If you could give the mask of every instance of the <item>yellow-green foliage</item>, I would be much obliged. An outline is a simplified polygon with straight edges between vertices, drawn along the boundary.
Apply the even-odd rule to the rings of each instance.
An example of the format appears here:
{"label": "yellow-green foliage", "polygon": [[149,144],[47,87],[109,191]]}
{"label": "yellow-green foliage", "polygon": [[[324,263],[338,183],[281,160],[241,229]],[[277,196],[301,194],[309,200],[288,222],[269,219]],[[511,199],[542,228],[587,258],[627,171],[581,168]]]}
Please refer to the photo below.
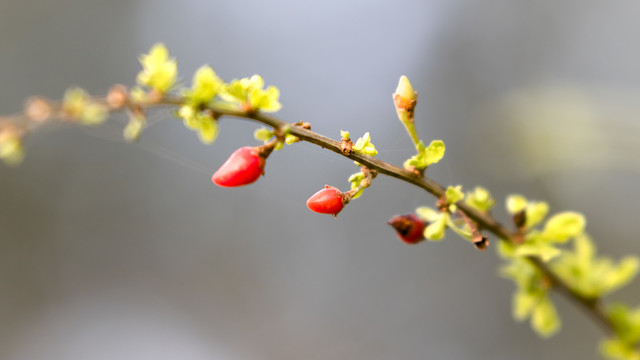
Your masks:
{"label": "yellow-green foliage", "polygon": [[[503,242],[498,247],[499,255],[508,262],[501,268],[501,274],[510,279],[517,285],[513,298],[513,312],[514,318],[521,321],[531,317],[531,326],[542,336],[550,336],[560,328],[560,321],[547,292],[553,284],[534,267],[528,257],[537,257],[546,262],[552,271],[577,294],[594,302],[632,281],[638,272],[639,260],[634,256],[627,256],[617,262],[607,257],[597,256],[595,247],[589,235],[585,232],[586,220],[583,215],[575,212],[562,212],[551,216],[539,229],[535,226],[542,223],[548,212],[548,205],[543,202],[530,202],[522,195],[510,195],[506,202],[507,211],[514,215],[524,211],[526,219],[524,230],[524,241],[520,244]],[[601,346],[601,352],[606,356],[613,359],[640,360],[640,354],[634,348],[640,340],[640,308],[633,311],[624,305],[617,305],[609,309],[608,314],[615,328],[617,337],[604,341]]]}

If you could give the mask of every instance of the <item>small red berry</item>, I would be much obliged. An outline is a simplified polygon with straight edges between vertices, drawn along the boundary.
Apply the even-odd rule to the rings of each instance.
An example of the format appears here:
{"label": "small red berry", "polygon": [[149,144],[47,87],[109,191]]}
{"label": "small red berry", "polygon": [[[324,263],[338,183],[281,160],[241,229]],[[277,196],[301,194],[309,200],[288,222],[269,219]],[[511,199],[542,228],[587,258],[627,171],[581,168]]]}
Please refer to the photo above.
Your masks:
{"label": "small red berry", "polygon": [[233,152],[225,162],[212,176],[212,182],[217,185],[223,187],[236,187],[250,184],[254,182],[264,173],[265,159],[261,154],[257,147],[242,147]]}
{"label": "small red berry", "polygon": [[345,198],[339,189],[326,185],[325,188],[317,192],[308,199],[306,204],[310,210],[317,213],[328,214],[335,216],[343,209],[346,203]]}
{"label": "small red berry", "polygon": [[390,225],[395,229],[398,237],[407,244],[415,244],[420,242],[425,239],[423,233],[427,224],[414,214],[410,214],[406,215],[398,215],[391,218],[388,223]]}

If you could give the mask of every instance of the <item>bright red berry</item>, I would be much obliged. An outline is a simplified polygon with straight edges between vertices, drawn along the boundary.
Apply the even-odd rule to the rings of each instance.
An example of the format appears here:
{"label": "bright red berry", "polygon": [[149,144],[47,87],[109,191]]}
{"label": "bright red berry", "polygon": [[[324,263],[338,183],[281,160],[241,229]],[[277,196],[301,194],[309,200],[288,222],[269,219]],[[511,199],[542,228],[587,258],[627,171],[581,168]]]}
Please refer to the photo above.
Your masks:
{"label": "bright red berry", "polygon": [[265,159],[260,153],[259,148],[255,147],[242,147],[233,152],[225,162],[212,176],[212,182],[217,185],[223,187],[236,187],[250,184],[254,182],[264,173]]}
{"label": "bright red berry", "polygon": [[398,237],[407,244],[415,244],[420,242],[425,239],[423,233],[427,224],[413,213],[408,215],[398,215],[391,218],[388,223],[390,225],[395,229]]}
{"label": "bright red berry", "polygon": [[335,217],[344,207],[346,203],[342,192],[337,188],[326,185],[325,188],[312,195],[307,201],[307,205],[309,209],[315,212],[320,213],[333,215]]}

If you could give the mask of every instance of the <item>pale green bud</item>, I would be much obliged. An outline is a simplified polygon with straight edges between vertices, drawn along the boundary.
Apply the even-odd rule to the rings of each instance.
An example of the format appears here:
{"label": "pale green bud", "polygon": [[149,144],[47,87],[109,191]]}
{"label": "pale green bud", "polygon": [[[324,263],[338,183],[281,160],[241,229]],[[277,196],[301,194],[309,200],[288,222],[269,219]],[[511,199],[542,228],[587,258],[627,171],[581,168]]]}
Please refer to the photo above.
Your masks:
{"label": "pale green bud", "polygon": [[417,100],[417,93],[414,89],[409,80],[405,75],[402,75],[399,80],[399,82],[395,92],[402,100],[408,102]]}

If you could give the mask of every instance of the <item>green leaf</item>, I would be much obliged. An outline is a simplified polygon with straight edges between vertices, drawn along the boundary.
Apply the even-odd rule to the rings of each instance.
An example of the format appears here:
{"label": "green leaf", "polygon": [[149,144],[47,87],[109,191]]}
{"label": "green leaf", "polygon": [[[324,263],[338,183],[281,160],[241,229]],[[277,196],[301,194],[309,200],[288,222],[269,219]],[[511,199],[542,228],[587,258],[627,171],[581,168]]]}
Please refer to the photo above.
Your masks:
{"label": "green leaf", "polygon": [[429,240],[436,241],[443,240],[445,233],[448,214],[444,213],[441,213],[439,218],[435,222],[430,224],[424,231],[424,236]]}
{"label": "green leaf", "polygon": [[515,255],[516,247],[512,244],[506,241],[499,241],[496,246],[497,250],[499,256],[504,259],[508,259],[514,257]]}
{"label": "green leaf", "polygon": [[218,122],[213,117],[203,115],[199,118],[201,122],[198,133],[200,141],[205,144],[210,144],[214,142],[218,135],[219,131]]}
{"label": "green leaf", "polygon": [[615,327],[619,330],[624,327],[628,327],[628,320],[632,311],[627,304],[617,302],[609,305],[606,310],[610,320],[614,323]]}
{"label": "green leaf", "polygon": [[295,136],[290,134],[286,134],[285,137],[285,143],[289,145],[300,141],[300,139],[299,138]]}
{"label": "green leaf", "polygon": [[617,335],[620,339],[628,344],[637,344],[640,340],[640,305],[634,309],[631,309],[628,305],[621,303],[614,303],[607,308],[607,313],[613,324]]}
{"label": "green leaf", "polygon": [[257,129],[254,132],[254,138],[260,141],[266,142],[270,140],[274,135],[273,131],[264,127]]}
{"label": "green leaf", "polygon": [[177,115],[182,118],[185,126],[191,130],[197,131],[200,141],[205,144],[210,144],[214,142],[218,135],[219,129],[217,120],[211,116],[210,112],[199,112],[190,106],[182,106],[178,111]]}
{"label": "green leaf", "polygon": [[446,189],[445,196],[449,204],[454,204],[463,199],[464,198],[464,194],[461,189],[462,189],[462,185],[458,185],[454,187],[450,186]]}
{"label": "green leaf", "polygon": [[591,239],[587,234],[583,233],[583,234],[576,236],[574,240],[574,245],[575,253],[580,263],[585,265],[590,264],[595,254],[596,250],[594,245]]}
{"label": "green leaf", "polygon": [[434,209],[429,207],[424,206],[416,209],[416,214],[422,219],[430,223],[436,222],[440,217],[441,213],[438,211]]}
{"label": "green leaf", "polygon": [[349,140],[350,139],[350,135],[349,131],[346,131],[340,130],[341,138],[345,140]]}
{"label": "green leaf", "polygon": [[270,85],[267,89],[263,89],[264,81],[260,75],[254,75],[250,78],[233,79],[218,95],[227,102],[238,103],[244,106],[248,106],[250,110],[261,110],[265,112],[277,112],[282,106],[279,101],[279,92],[278,88]]}
{"label": "green leaf", "polygon": [[224,88],[224,82],[218,77],[213,69],[209,65],[204,65],[195,72],[192,82],[192,88],[187,90],[185,93],[190,105],[197,108],[201,105],[207,104]]}
{"label": "green leaf", "polygon": [[146,124],[146,119],[144,115],[139,113],[131,114],[128,123],[123,130],[123,136],[127,141],[132,142],[137,141],[143,129]]}
{"label": "green leaf", "polygon": [[556,311],[555,307],[548,297],[549,296],[545,296],[536,304],[532,312],[531,323],[533,329],[542,337],[549,337],[555,334],[560,328],[561,323]]}
{"label": "green leaf", "polygon": [[348,181],[352,183],[356,183],[356,187],[359,186],[360,182],[364,179],[364,174],[363,172],[359,172],[351,175],[348,179]]}
{"label": "green leaf", "polygon": [[544,233],[545,237],[553,241],[562,243],[567,241],[568,239],[579,235],[583,232],[586,225],[586,219],[582,214],[575,212],[564,212],[555,215],[548,220],[545,226]]}
{"label": "green leaf", "polygon": [[359,138],[355,144],[353,145],[352,150],[357,153],[372,156],[376,156],[378,153],[375,147],[371,141],[370,133],[366,132],[363,137]]}
{"label": "green leaf", "polygon": [[195,118],[197,111],[191,106],[186,105],[181,107],[178,111],[176,115],[184,120],[186,126],[187,126],[191,129],[195,129],[196,127],[188,124],[190,120]]}
{"label": "green leaf", "polygon": [[564,262],[568,262],[569,271],[577,277],[581,278],[585,288],[584,291],[592,293],[593,296],[598,296],[597,291],[599,290],[595,289],[593,281],[588,280],[593,273],[593,266],[596,250],[591,238],[585,233],[584,233],[575,237],[573,245],[574,249],[573,254],[567,253],[564,258]]}
{"label": "green leaf", "polygon": [[519,289],[529,289],[533,279],[534,279],[535,273],[530,269],[531,265],[530,265],[520,258],[513,257],[511,261],[507,263],[500,267],[499,274],[503,277],[510,279],[516,284]]}
{"label": "green leaf", "polygon": [[614,338],[612,339],[608,339],[601,342],[599,349],[603,357],[610,359],[621,360],[640,360],[640,352],[634,349],[633,345],[630,345],[619,339]]}
{"label": "green leaf", "polygon": [[495,204],[495,200],[491,198],[490,192],[484,188],[477,186],[473,191],[468,193],[465,200],[466,204],[476,209],[477,210],[485,212],[490,210],[493,206]]}
{"label": "green leaf", "polygon": [[574,290],[586,297],[594,299],[608,294],[628,284],[637,274],[640,267],[640,262],[637,257],[631,256],[624,258],[617,263],[607,257],[596,257],[596,248],[587,234],[582,233],[574,238],[573,252],[568,250],[559,258],[551,264],[553,270],[568,283],[573,285]]}
{"label": "green leaf", "polygon": [[169,58],[169,52],[164,44],[158,43],[151,48],[148,54],[145,54],[140,57],[140,62],[144,69],[138,74],[137,79],[138,84],[147,86],[161,93],[167,92],[175,83],[177,76],[177,64],[175,60]]}
{"label": "green leaf", "polygon": [[549,210],[549,205],[545,202],[529,202],[526,207],[526,227],[530,228],[536,225],[542,221],[547,215]]}
{"label": "green leaf", "polygon": [[543,243],[526,243],[516,247],[515,255],[520,256],[537,256],[541,258],[545,263],[552,259],[560,255],[562,251],[550,245]]}
{"label": "green leaf", "polygon": [[532,265],[531,262],[520,257],[511,257],[507,263],[500,268],[500,275],[513,281],[516,285],[518,289],[529,292],[535,291],[538,292],[545,293],[546,289],[542,288],[543,284],[539,270]]}
{"label": "green leaf", "polygon": [[418,153],[410,158],[404,162],[404,168],[409,170],[412,167],[417,168],[415,169],[421,170],[427,167],[426,158],[426,147],[421,139],[416,146]]}
{"label": "green leaf", "polygon": [[471,231],[467,229],[469,227],[465,226],[464,225],[464,229],[457,226],[450,216],[447,217],[447,221],[446,223],[447,227],[455,232],[461,237],[465,239],[470,240],[472,239],[472,235]]}
{"label": "green leaf", "polygon": [[506,207],[508,212],[512,215],[514,215],[519,212],[526,209],[528,203],[526,198],[523,196],[518,194],[514,194],[508,196],[506,200]]}
{"label": "green leaf", "polygon": [[540,299],[540,294],[535,292],[529,292],[523,289],[518,289],[513,295],[512,302],[512,306],[513,316],[516,321],[523,321],[529,316]]}
{"label": "green leaf", "polygon": [[634,256],[629,256],[622,259],[621,260],[617,267],[612,267],[610,271],[606,274],[602,280],[602,292],[607,293],[613,291],[622,287],[633,280],[636,275],[637,275],[640,263],[639,259]]}
{"label": "green leaf", "polygon": [[405,160],[404,166],[407,170],[408,168],[413,167],[419,170],[424,169],[430,165],[439,162],[443,158],[445,151],[445,147],[444,143],[440,140],[436,140],[432,141],[428,147],[425,147],[424,143],[420,140],[416,146],[418,153],[406,161]]}
{"label": "green leaf", "polygon": [[279,100],[279,89],[275,86],[271,85],[265,89],[258,88],[254,88],[250,89],[249,94],[249,102],[253,109],[258,109],[265,112],[276,112],[280,110],[282,106]]}
{"label": "green leaf", "polygon": [[249,78],[243,78],[241,79],[235,79],[228,83],[221,93],[219,94],[222,99],[228,102],[239,103],[244,103],[248,102],[248,93],[251,82]]}
{"label": "green leaf", "polygon": [[426,166],[439,162],[443,157],[445,153],[445,143],[441,140],[433,140],[430,144],[426,149],[425,154],[425,158]]}
{"label": "green leaf", "polygon": [[[365,177],[363,172],[360,172],[353,174],[349,177],[348,181],[350,182],[352,191],[354,189],[355,189],[360,186],[361,182],[363,181]],[[352,199],[356,199],[362,195],[364,188],[355,193]]]}

